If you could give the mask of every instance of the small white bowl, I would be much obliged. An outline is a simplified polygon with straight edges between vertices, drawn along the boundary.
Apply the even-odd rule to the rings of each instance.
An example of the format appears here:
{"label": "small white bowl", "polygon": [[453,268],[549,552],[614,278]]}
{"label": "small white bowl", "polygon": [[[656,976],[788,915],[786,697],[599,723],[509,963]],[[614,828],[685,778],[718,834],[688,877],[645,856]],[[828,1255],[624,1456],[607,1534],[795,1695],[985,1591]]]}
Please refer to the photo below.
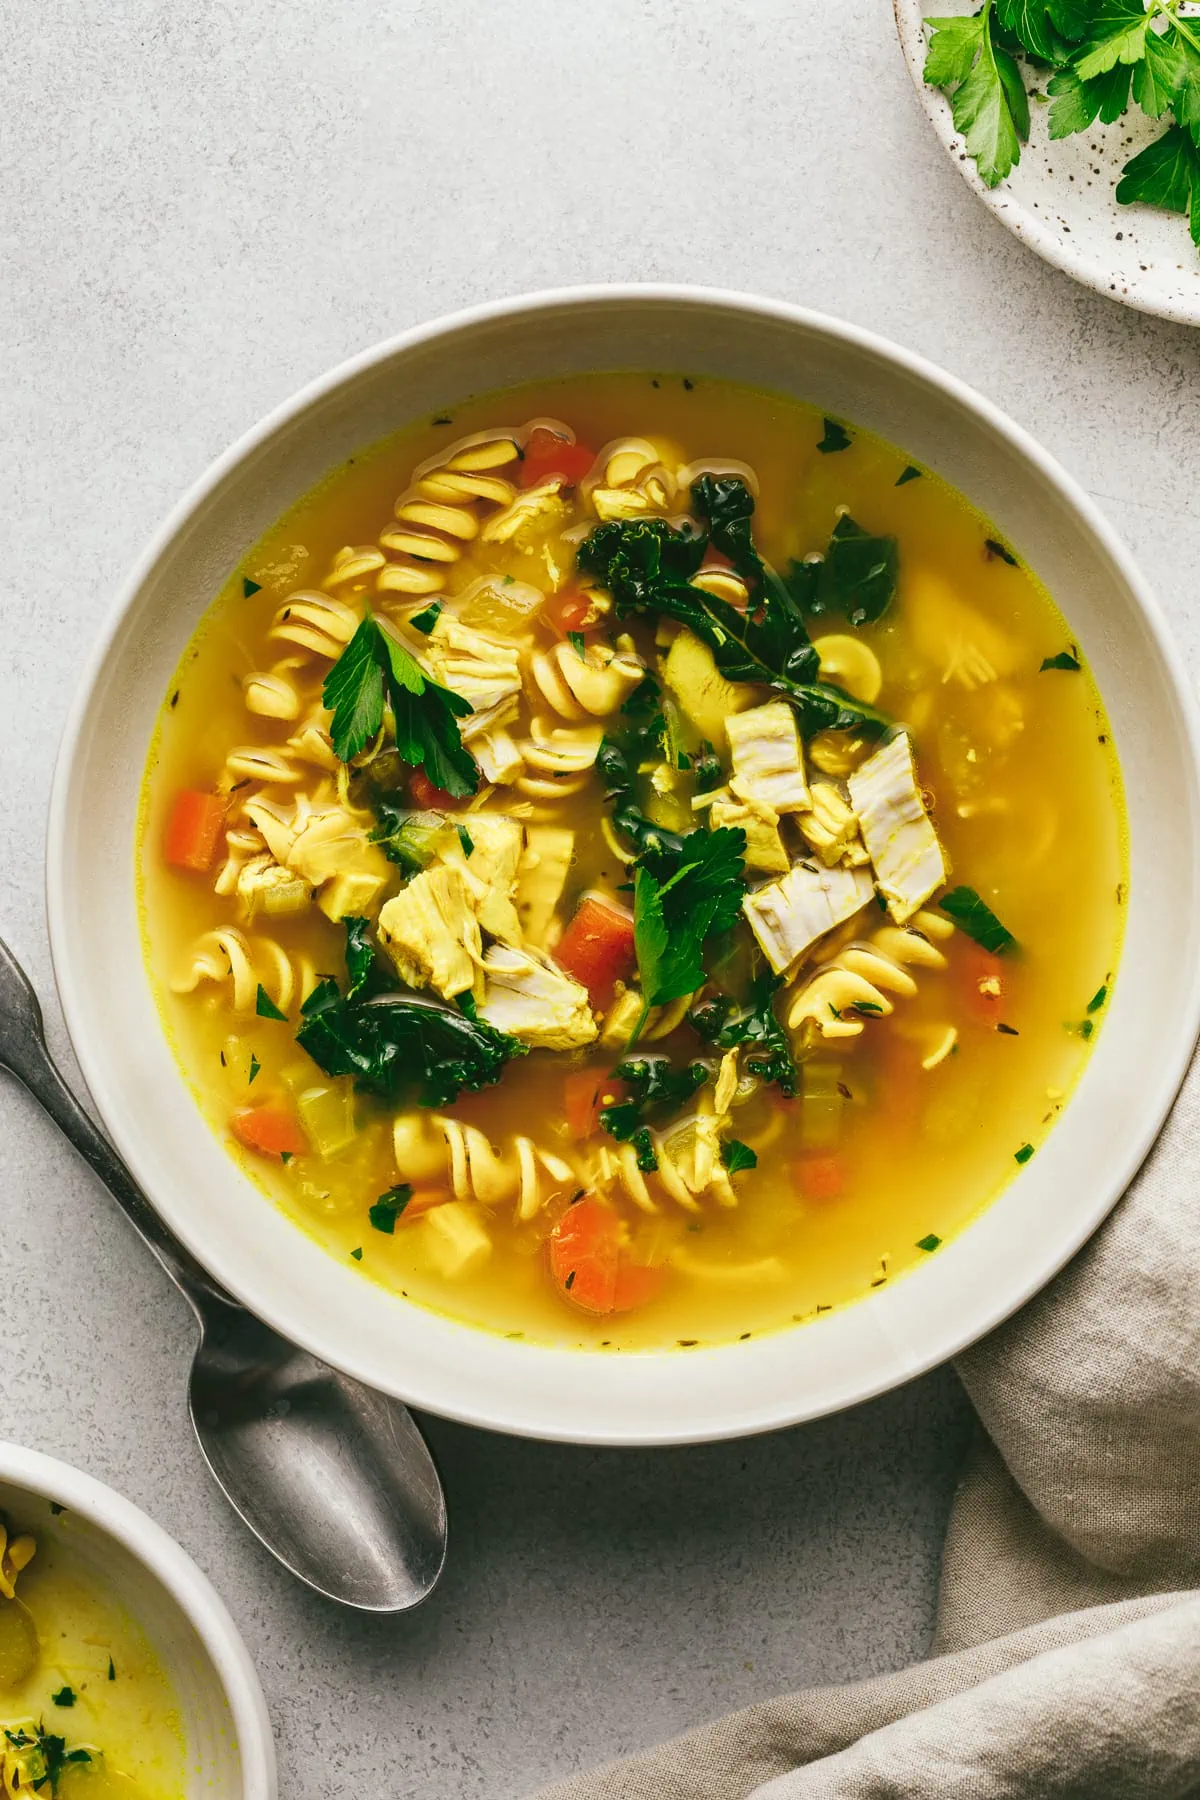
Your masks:
{"label": "small white bowl", "polygon": [[[152,1519],[108,1486],[63,1462],[8,1442],[0,1442],[0,1509],[42,1541],[60,1531],[72,1554],[140,1627],[174,1688],[185,1738],[187,1785],[181,1800],[275,1800],[277,1789],[273,1737],[263,1694],[251,1660],[222,1601],[196,1564]],[[47,1502],[65,1509],[62,1522],[43,1517]]]}
{"label": "small white bowl", "polygon": [[[66,728],[55,777],[49,832],[47,907],[61,1004],[84,1076],[111,1135],[167,1223],[220,1281],[281,1332],[352,1375],[428,1410],[502,1431],[601,1444],[691,1442],[776,1428],[859,1402],[955,1354],[1036,1293],[1098,1226],[1143,1159],[1177,1090],[1200,1024],[1200,732],[1195,701],[1159,609],[1120,543],[1088,497],[1028,435],[962,383],[874,335],[782,303],[708,290],[635,286],[554,292],[481,307],[406,333],[333,371],[283,406],[222,457],[172,514],[132,574],[94,651]],[[135,890],[135,832],[143,762],[168,681],[205,608],[237,562],[286,507],[358,448],[468,395],[553,375],[633,367],[727,378],[794,395],[889,439],[960,489],[998,528],[1054,594],[1105,695],[1126,784],[1133,866],[1124,954],[1108,1016],[1079,1088],[1046,1144],[978,1220],[908,1277],[817,1323],[727,1346],[648,1354],[588,1354],[505,1340],[409,1305],[330,1256],[279,1211],[234,1164],[198,1112],[163,1034],[141,956]]]}
{"label": "small white bowl", "polygon": [[1131,307],[1183,324],[1200,325],[1200,253],[1191,241],[1186,217],[1146,206],[1117,204],[1114,193],[1127,162],[1162,133],[1164,125],[1131,106],[1119,122],[1055,141],[1049,138],[1047,106],[1032,106],[1030,138],[1013,173],[995,188],[986,187],[955,128],[947,95],[923,81],[927,47],[926,16],[977,11],[976,0],[956,0],[950,7],[927,0],[893,0],[899,40],[920,106],[959,175],[1008,230],[1048,262],[1090,289]]}

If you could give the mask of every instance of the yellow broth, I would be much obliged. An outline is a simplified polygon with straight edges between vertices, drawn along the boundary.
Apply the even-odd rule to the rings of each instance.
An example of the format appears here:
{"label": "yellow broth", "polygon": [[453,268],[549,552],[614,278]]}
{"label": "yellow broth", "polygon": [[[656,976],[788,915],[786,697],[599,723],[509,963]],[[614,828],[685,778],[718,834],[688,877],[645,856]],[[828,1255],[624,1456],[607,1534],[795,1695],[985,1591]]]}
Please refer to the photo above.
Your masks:
{"label": "yellow broth", "polygon": [[[8,1734],[4,1750],[10,1761],[20,1754],[19,1740],[37,1731],[63,1739],[68,1761],[54,1779],[52,1790],[64,1800],[178,1800],[186,1788],[185,1744],[174,1693],[143,1632],[65,1538],[69,1517],[54,1527],[33,1522],[37,1553],[16,1581],[16,1600],[0,1599],[0,1631],[5,1649],[0,1655],[0,1721]],[[37,1640],[36,1662],[19,1680],[24,1648],[17,1626],[31,1621]]]}
{"label": "yellow broth", "polygon": [[[904,480],[905,454],[853,428],[848,449],[821,454],[822,419],[790,400],[723,383],[638,374],[588,377],[471,400],[361,453],[298,502],[250,553],[212,604],[172,683],[147,767],[139,857],[145,949],[165,1027],[200,1107],[251,1175],[327,1251],[408,1300],[498,1332],[561,1345],[638,1349],[727,1340],[788,1325],[864,1297],[921,1262],[993,1200],[1050,1130],[1086,1060],[1114,974],[1121,931],[1125,851],[1120,775],[1100,698],[1087,671],[1041,667],[1072,648],[1067,626],[1036,579],[961,496],[927,472]],[[592,449],[631,433],[663,446],[663,459],[740,458],[758,474],[755,542],[775,568],[824,549],[840,512],[899,542],[899,594],[881,620],[857,633],[882,665],[881,710],[907,726],[953,882],[977,889],[1018,941],[1001,962],[1000,993],[985,991],[997,968],[960,930],[944,942],[945,969],[916,972],[919,990],[851,1038],[819,1042],[801,1069],[812,1091],[787,1104],[766,1088],[735,1109],[733,1133],[757,1151],[758,1167],[736,1178],[736,1206],[641,1208],[616,1195],[631,1256],[665,1271],[659,1291],[631,1312],[591,1317],[569,1304],[548,1277],[545,1241],[569,1194],[519,1224],[510,1206],[476,1209],[491,1251],[456,1280],[441,1273],[429,1215],[399,1219],[391,1235],[371,1227],[368,1206],[410,1172],[395,1163],[388,1108],[359,1098],[355,1142],[327,1160],[302,1154],[285,1163],[244,1152],[227,1136],[231,1112],[321,1079],[295,1044],[296,1004],[287,1023],[233,1012],[225,985],[206,981],[185,995],[170,986],[201,934],[238,920],[233,900],[215,895],[211,878],[165,867],[161,847],[174,794],[217,785],[232,745],[283,745],[294,726],[247,713],[242,682],[283,653],[265,635],[293,589],[317,589],[343,545],[374,545],[418,464],[474,432],[546,417],[563,421]],[[582,1067],[611,1072],[620,1051],[536,1051],[507,1066],[499,1083],[443,1109],[505,1149],[519,1124],[539,1146],[569,1159],[576,1152],[564,1116],[564,1075]],[[602,786],[595,774],[579,796],[555,804],[579,835],[558,926],[589,889],[620,901],[628,873],[601,834]],[[343,933],[311,905],[301,916],[258,923],[296,965],[342,976]],[[480,572],[537,581],[537,559],[499,549],[474,553],[449,572],[446,603]],[[681,1060],[714,1053],[686,1026],[639,1049]],[[640,654],[654,666],[654,630],[640,621],[631,629]],[[947,1027],[958,1032],[953,1054],[922,1067]],[[861,940],[885,922],[873,906],[848,931]],[[798,1174],[832,1152],[835,1178]],[[503,813],[512,799],[501,786],[484,804]],[[815,618],[812,635],[851,628]],[[557,541],[554,555],[569,565],[573,546]]]}

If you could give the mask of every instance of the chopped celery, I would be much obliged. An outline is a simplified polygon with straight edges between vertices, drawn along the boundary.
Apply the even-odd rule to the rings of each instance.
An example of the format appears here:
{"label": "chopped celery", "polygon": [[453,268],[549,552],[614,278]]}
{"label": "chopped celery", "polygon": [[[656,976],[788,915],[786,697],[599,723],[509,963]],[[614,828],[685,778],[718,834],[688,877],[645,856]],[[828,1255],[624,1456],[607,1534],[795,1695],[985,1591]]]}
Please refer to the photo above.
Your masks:
{"label": "chopped celery", "polygon": [[257,1077],[260,1065],[248,1040],[232,1034],[224,1040],[220,1054],[221,1065],[229,1091],[237,1101],[247,1101],[251,1096],[251,1083]]}
{"label": "chopped celery", "polygon": [[409,873],[419,873],[435,860],[442,851],[456,841],[453,828],[442,813],[432,811],[416,812],[402,811],[384,800],[375,804],[381,822],[372,840],[379,843],[388,858]]}
{"label": "chopped celery", "polygon": [[422,1249],[436,1273],[448,1279],[462,1279],[478,1272],[491,1254],[491,1239],[480,1220],[477,1208],[469,1203],[454,1201],[432,1208],[420,1222]]}
{"label": "chopped celery", "polygon": [[537,586],[511,579],[494,578],[485,580],[473,594],[465,598],[460,613],[461,622],[470,628],[495,632],[505,635],[521,630],[532,621],[544,603],[545,596]]}
{"label": "chopped celery", "polygon": [[325,1160],[335,1156],[355,1140],[356,1128],[353,1092],[347,1084],[321,1084],[308,1087],[297,1094],[296,1105],[305,1133],[316,1151]]}
{"label": "chopped celery", "polygon": [[839,1086],[841,1071],[840,1063],[815,1058],[803,1064],[801,1072],[802,1082],[800,1098],[800,1136],[804,1149],[827,1151],[837,1147],[841,1133],[844,1098]]}

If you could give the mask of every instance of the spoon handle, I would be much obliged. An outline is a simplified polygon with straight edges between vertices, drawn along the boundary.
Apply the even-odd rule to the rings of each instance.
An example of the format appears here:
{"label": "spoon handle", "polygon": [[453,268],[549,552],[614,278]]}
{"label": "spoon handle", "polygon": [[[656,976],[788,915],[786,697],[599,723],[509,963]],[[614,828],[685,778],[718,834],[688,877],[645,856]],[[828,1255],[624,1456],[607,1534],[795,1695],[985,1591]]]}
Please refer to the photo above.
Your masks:
{"label": "spoon handle", "polygon": [[235,1305],[163,1223],[121,1159],[68,1086],[51,1057],[45,1038],[40,1006],[30,985],[6,946],[0,940],[0,1065],[8,1069],[35,1099],[104,1184],[129,1221],[201,1318],[207,1304]]}

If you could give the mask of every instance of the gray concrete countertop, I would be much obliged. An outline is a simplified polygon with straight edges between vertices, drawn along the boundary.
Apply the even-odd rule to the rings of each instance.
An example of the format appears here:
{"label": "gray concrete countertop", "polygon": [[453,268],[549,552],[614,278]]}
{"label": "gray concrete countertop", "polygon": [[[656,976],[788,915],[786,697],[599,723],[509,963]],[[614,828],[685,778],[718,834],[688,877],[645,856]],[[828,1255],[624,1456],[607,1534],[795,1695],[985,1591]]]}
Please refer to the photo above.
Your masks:
{"label": "gray concrete countertop", "polygon": [[[885,0],[606,0],[336,0],[210,0],[13,0],[0,11],[0,697],[0,927],[35,977],[63,1056],[43,922],[42,854],[48,786],[60,727],[80,665],[117,580],[164,511],[227,443],[304,381],[376,339],[465,302],[576,281],[664,278],[754,289],[839,313],[926,353],[978,387],[1034,432],[1100,500],[1156,584],[1193,663],[1200,648],[1194,409],[1200,338],[1094,297],[1038,262],[973,201],[927,129],[911,94]],[[293,1799],[520,1795],[535,1783],[788,1687],[879,1672],[922,1654],[931,1628],[939,1540],[970,1419],[946,1371],[853,1413],[772,1439],[698,1450],[620,1454],[517,1443],[430,1421],[454,1520],[445,1585],[418,1616],[381,1623],[339,1613],[291,1585],[227,1512],[201,1467],[183,1410],[191,1331],[183,1306],[46,1122],[8,1084],[0,1088],[0,1217],[10,1297],[0,1320],[0,1433],[85,1466],[145,1507],[190,1550],[223,1592],[259,1665],[278,1735],[284,1793]]]}

